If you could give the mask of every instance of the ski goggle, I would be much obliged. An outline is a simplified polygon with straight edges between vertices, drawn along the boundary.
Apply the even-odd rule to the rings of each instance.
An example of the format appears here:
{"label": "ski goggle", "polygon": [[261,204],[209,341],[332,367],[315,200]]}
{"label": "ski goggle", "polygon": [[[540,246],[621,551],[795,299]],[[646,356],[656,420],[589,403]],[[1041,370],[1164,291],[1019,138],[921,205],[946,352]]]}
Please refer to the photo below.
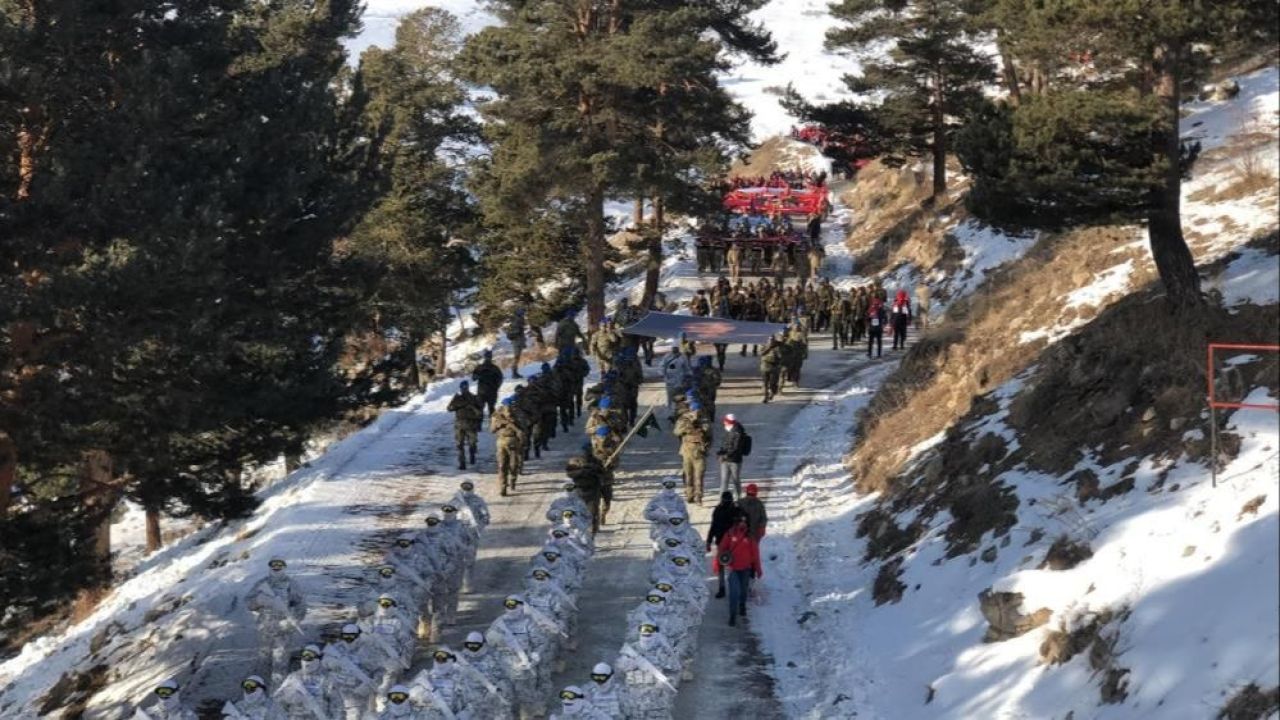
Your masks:
{"label": "ski goggle", "polygon": [[555,562],[560,557],[559,553],[549,551],[541,554],[547,561],[551,562]]}
{"label": "ski goggle", "polygon": [[340,638],[344,641],[349,643],[355,641],[359,637],[359,633],[341,633]]}
{"label": "ski goggle", "polygon": [[394,692],[388,694],[387,697],[390,702],[398,705],[408,701],[409,695],[402,692]]}
{"label": "ski goggle", "polygon": [[381,577],[385,578],[389,578],[395,576],[395,571],[394,567],[387,566],[385,567],[379,568],[378,572]]}
{"label": "ski goggle", "polygon": [[313,661],[318,660],[322,656],[310,650],[304,650],[301,654],[301,659],[304,661]]}
{"label": "ski goggle", "polygon": [[611,674],[593,673],[589,676],[594,682],[599,683],[603,683],[609,680],[612,676]]}
{"label": "ski goggle", "polygon": [[583,694],[577,693],[571,690],[565,689],[558,696],[563,700],[579,700],[585,697]]}
{"label": "ski goggle", "polygon": [[437,662],[444,662],[455,661],[456,657],[452,654],[439,649],[433,655],[433,659]]}
{"label": "ski goggle", "polygon": [[154,692],[158,697],[165,698],[171,697],[179,691],[175,688],[165,686],[156,688]]}
{"label": "ski goggle", "polygon": [[662,483],[663,488],[670,490],[675,488],[676,484],[671,481],[666,481]]}
{"label": "ski goggle", "polygon": [[676,557],[672,559],[673,563],[678,566],[683,567],[689,564],[689,559],[684,557]]}
{"label": "ski goggle", "polygon": [[449,514],[457,512],[457,508],[452,505],[446,505],[442,507],[442,512]]}
{"label": "ski goggle", "polygon": [[282,570],[286,568],[286,563],[282,560],[273,560],[268,563],[269,568],[273,570]]}
{"label": "ski goggle", "polygon": [[481,650],[484,644],[480,642],[464,642],[463,645],[466,649],[473,652],[477,652]]}
{"label": "ski goggle", "polygon": [[468,481],[461,484],[461,488],[463,491],[470,492],[474,490],[474,484]]}
{"label": "ski goggle", "polygon": [[409,539],[397,539],[395,542],[396,546],[403,548],[407,548],[412,545],[413,541]]}
{"label": "ski goggle", "polygon": [[655,588],[668,593],[672,591],[673,587],[670,583],[661,582],[655,584]]}
{"label": "ski goggle", "polygon": [[388,608],[395,607],[396,603],[392,598],[383,597],[378,599],[378,605],[383,608]]}
{"label": "ski goggle", "polygon": [[575,516],[575,511],[571,510],[564,510],[561,514],[563,518],[569,519]]}
{"label": "ski goggle", "polygon": [[440,523],[440,519],[436,517],[433,516],[426,518],[426,524],[432,528]]}
{"label": "ski goggle", "polygon": [[658,626],[651,624],[642,624],[639,629],[639,634],[646,636],[650,636],[658,632],[659,629]]}
{"label": "ski goggle", "polygon": [[508,598],[504,602],[504,606],[508,609],[515,609],[523,603],[517,600]]}
{"label": "ski goggle", "polygon": [[675,538],[668,538],[664,540],[664,543],[667,547],[672,548],[678,547],[681,543],[681,541]]}
{"label": "ski goggle", "polygon": [[562,530],[556,530],[551,534],[557,539],[563,539],[567,537],[568,533]]}
{"label": "ski goggle", "polygon": [[673,526],[678,526],[684,523],[684,518],[680,517],[672,517],[667,520]]}
{"label": "ski goggle", "polygon": [[549,574],[544,571],[536,571],[531,575],[536,579],[542,581],[546,580],[550,577]]}
{"label": "ski goggle", "polygon": [[256,681],[246,679],[242,684],[242,689],[248,693],[252,693],[262,688],[262,686]]}
{"label": "ski goggle", "polygon": [[651,604],[657,604],[665,602],[665,597],[660,595],[652,594],[646,596],[646,601]]}

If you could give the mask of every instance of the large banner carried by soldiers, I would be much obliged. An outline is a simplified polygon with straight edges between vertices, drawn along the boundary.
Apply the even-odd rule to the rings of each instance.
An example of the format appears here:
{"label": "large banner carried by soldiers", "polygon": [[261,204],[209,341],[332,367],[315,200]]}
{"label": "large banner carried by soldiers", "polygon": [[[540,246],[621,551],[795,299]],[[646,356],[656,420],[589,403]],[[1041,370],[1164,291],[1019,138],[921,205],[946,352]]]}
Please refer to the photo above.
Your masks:
{"label": "large banner carried by soldiers", "polygon": [[697,342],[722,343],[765,344],[770,337],[785,330],[787,325],[774,323],[741,321],[723,318],[690,316],[650,312],[639,321],[623,329],[625,334],[659,338],[677,338],[684,334],[686,339]]}

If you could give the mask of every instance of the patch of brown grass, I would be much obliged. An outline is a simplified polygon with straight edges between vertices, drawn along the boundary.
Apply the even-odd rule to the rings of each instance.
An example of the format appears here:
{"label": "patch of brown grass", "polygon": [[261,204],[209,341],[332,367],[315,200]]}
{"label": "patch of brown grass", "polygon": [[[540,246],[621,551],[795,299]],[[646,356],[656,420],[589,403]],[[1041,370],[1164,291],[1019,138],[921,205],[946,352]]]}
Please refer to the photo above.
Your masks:
{"label": "patch of brown grass", "polygon": [[98,606],[112,591],[108,588],[89,588],[80,590],[70,605],[70,623],[75,624],[88,618],[95,611]]}

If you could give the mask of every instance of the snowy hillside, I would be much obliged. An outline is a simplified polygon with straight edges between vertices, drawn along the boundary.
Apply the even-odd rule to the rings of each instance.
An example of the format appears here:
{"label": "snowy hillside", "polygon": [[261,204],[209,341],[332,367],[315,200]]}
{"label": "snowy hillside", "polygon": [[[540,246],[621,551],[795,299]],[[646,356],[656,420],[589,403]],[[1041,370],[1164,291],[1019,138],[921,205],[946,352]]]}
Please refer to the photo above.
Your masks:
{"label": "snowy hillside", "polygon": [[[969,267],[995,272],[994,277],[920,268],[890,261],[889,283],[927,282],[965,308],[932,352],[894,374],[872,367],[827,392],[791,427],[792,452],[773,471],[792,476],[792,490],[772,498],[770,511],[780,519],[769,550],[779,555],[779,571],[765,581],[771,608],[792,619],[763,629],[790,718],[1206,718],[1273,690],[1280,681],[1280,496],[1280,424],[1276,410],[1230,411],[1219,429],[1226,448],[1215,488],[1208,471],[1210,413],[1205,406],[1203,340],[1276,343],[1280,267],[1277,132],[1280,76],[1271,68],[1238,79],[1243,91],[1234,101],[1193,103],[1184,122],[1184,135],[1201,139],[1205,152],[1185,188],[1185,224],[1206,285],[1224,303],[1203,331],[1173,327],[1158,302],[1144,230],[1129,228],[1018,239],[957,218],[930,231],[955,238]],[[1280,363],[1274,353],[1239,353],[1224,359],[1214,376],[1228,375],[1234,399],[1264,405],[1280,404]],[[876,421],[856,438],[852,466],[868,473],[903,468],[871,493],[850,492],[870,481],[840,460],[849,447],[850,417],[865,409]],[[1264,168],[1271,182],[1248,185],[1244,163]],[[892,383],[890,398],[876,395]]]}
{"label": "snowy hillside", "polygon": [[[764,66],[753,63],[740,63],[722,79],[726,88],[754,114],[752,123],[754,139],[762,141],[775,135],[786,134],[795,122],[778,104],[781,92],[791,83],[809,100],[817,102],[835,101],[845,96],[841,77],[858,67],[852,60],[825,52],[823,46],[825,33],[834,23],[828,12],[829,0],[773,0],[751,17],[771,30],[785,58],[778,65]],[[431,6],[444,8],[459,18],[465,32],[472,33],[492,22],[492,17],[483,8],[484,0],[368,0],[364,20],[364,31],[346,44],[353,58],[370,45],[386,47],[394,43],[394,31],[399,17],[420,7]]]}

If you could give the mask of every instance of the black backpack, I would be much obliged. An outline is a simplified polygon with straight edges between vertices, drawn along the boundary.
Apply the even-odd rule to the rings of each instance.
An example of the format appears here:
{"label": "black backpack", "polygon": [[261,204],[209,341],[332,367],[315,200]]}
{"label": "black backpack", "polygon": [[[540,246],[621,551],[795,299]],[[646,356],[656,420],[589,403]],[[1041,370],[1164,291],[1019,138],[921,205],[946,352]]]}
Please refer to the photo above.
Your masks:
{"label": "black backpack", "polygon": [[753,442],[752,438],[744,429],[740,448],[742,457],[750,456],[751,452],[752,452]]}

